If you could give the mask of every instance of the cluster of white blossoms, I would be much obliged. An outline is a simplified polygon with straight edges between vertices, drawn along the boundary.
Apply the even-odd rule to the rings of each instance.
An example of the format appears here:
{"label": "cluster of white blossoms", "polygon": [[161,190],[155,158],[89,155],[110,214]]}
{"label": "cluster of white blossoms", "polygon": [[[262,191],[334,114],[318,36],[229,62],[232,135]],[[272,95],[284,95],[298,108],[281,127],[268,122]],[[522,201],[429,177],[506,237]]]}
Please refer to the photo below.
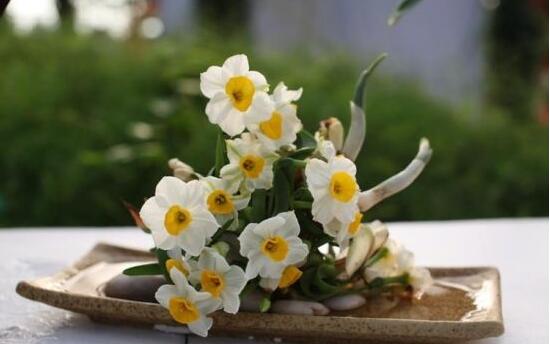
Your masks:
{"label": "cluster of white blossoms", "polygon": [[[360,206],[360,189],[356,179],[356,165],[342,153],[342,132],[333,132],[324,138],[318,133],[315,144],[304,158],[292,160],[302,171],[287,178],[291,184],[300,178],[312,201],[302,201],[302,207],[296,208],[290,202],[284,210],[264,212],[265,217],[252,219],[250,213],[261,207],[273,209],[274,169],[278,159],[292,156],[297,150],[295,144],[302,127],[294,102],[300,99],[303,90],[290,90],[280,82],[270,94],[265,76],[250,69],[246,55],[236,55],[227,59],[222,66],[211,66],[200,77],[200,90],[209,99],[205,111],[210,122],[219,126],[223,138],[225,157],[214,175],[202,176],[194,172],[191,167],[176,159],[169,161],[176,177],[163,177],[157,186],[154,197],[147,199],[140,211],[141,219],[152,235],[157,250],[167,252],[161,267],[173,283],[161,287],[156,294],[157,301],[168,309],[174,320],[189,327],[191,331],[205,337],[213,322],[207,315],[219,309],[233,314],[239,311],[241,293],[249,282],[269,293],[293,286],[301,277],[311,251],[319,249],[304,240],[295,209],[301,209],[319,228],[319,236],[326,234],[343,249],[363,228],[363,213]],[[424,289],[430,272],[415,269],[405,251],[395,250],[393,241],[388,241],[384,247],[386,255],[365,269],[369,279],[383,278],[406,273],[414,288]],[[240,255],[239,259],[229,258],[230,245],[220,240],[221,236],[232,234],[238,246],[233,256]],[[250,204],[256,190],[264,190],[265,202],[261,204]],[[308,266],[313,273],[317,266]]]}

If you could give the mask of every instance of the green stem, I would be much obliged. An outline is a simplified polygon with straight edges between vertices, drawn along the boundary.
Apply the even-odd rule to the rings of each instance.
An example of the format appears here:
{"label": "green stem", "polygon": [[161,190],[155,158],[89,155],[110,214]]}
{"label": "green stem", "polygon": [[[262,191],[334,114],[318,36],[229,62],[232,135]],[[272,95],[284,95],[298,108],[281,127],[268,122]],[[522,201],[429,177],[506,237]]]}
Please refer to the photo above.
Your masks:
{"label": "green stem", "polygon": [[386,247],[382,247],[384,248],[379,249],[373,256],[369,258],[365,264],[365,267],[367,267],[371,266],[378,261],[383,258],[388,254],[388,250]]}
{"label": "green stem", "polygon": [[311,209],[312,207],[312,202],[302,201],[294,201],[292,204],[293,208],[296,209]]}

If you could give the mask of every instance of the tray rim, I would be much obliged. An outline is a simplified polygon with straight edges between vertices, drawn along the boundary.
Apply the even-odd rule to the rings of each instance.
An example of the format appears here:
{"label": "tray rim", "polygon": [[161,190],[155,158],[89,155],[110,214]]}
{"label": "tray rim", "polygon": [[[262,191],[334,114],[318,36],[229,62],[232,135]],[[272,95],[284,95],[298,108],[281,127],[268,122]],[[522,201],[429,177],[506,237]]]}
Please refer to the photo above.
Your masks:
{"label": "tray rim", "polygon": [[[311,332],[283,326],[274,326],[274,324],[294,325],[305,320],[328,325],[332,322],[344,322],[350,326],[342,328],[324,328],[324,334],[351,340],[379,340],[446,341],[469,340],[500,336],[504,333],[502,311],[501,288],[500,274],[497,268],[489,266],[477,266],[475,267],[428,267],[432,271],[447,271],[457,270],[479,272],[486,270],[494,274],[497,297],[491,307],[496,308],[495,317],[484,320],[436,320],[414,319],[374,318],[334,315],[322,316],[310,316],[285,314],[240,312],[234,315],[218,311],[210,315],[215,319],[211,334],[248,335],[268,335],[258,324],[270,323],[272,331],[294,331],[294,335],[281,335],[276,337],[297,338],[312,338]],[[116,249],[124,255],[130,255],[137,260],[146,260],[155,258],[150,252],[99,241],[92,249],[70,266],[54,274],[29,281],[19,281],[15,291],[25,298],[67,310],[87,315],[94,320],[114,322],[122,321],[126,324],[145,325],[160,325],[181,326],[174,322],[166,310],[158,304],[140,301],[127,300],[103,296],[96,296],[51,289],[40,285],[41,280],[62,280],[74,275],[89,266],[102,261],[102,259],[92,259],[95,252]],[[144,320],[142,313],[132,321],[118,318],[115,310],[138,308],[146,315]],[[429,333],[442,328],[452,329],[443,336],[422,336],[413,332]],[[89,307],[99,300],[109,307]],[[353,331],[353,325],[364,325],[365,331]],[[87,306],[74,306],[83,302]],[[251,323],[257,327],[244,326]]]}

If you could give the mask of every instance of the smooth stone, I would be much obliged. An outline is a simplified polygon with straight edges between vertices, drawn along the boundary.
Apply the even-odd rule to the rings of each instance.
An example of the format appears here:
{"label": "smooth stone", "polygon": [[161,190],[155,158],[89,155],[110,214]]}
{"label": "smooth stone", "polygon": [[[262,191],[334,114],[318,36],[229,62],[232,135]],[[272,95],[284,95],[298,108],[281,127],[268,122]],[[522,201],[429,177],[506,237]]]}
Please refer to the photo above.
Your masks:
{"label": "smooth stone", "polygon": [[290,300],[278,300],[273,303],[270,310],[274,313],[285,314],[310,315],[326,315],[331,311],[321,303],[308,301]]}
{"label": "smooth stone", "polygon": [[336,296],[328,299],[323,302],[323,304],[332,310],[337,311],[344,311],[358,308],[366,304],[366,298],[361,295],[357,294],[350,294],[352,295]]}
{"label": "smooth stone", "polygon": [[259,312],[260,308],[260,304],[262,299],[265,295],[261,292],[256,290],[254,290],[250,292],[241,300],[239,311],[250,312]]}
{"label": "smooth stone", "polygon": [[167,282],[163,276],[127,276],[122,274],[115,277],[105,284],[104,291],[105,295],[110,297],[131,300],[137,301],[152,302],[156,303],[155,294],[158,289],[161,285],[167,284]]}

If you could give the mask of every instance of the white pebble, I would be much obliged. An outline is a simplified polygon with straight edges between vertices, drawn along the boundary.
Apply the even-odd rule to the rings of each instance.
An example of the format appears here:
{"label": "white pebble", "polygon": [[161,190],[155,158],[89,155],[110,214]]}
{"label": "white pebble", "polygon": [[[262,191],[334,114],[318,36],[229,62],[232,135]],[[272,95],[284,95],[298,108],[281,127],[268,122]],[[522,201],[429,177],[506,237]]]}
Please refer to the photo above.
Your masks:
{"label": "white pebble", "polygon": [[273,313],[288,314],[311,315],[326,315],[331,311],[321,303],[316,302],[293,300],[278,300],[273,303],[271,310]]}
{"label": "white pebble", "polygon": [[340,296],[336,296],[328,299],[323,302],[325,306],[332,310],[338,311],[342,311],[354,309],[363,306],[366,302],[366,298],[358,294],[349,294],[351,295]]}

